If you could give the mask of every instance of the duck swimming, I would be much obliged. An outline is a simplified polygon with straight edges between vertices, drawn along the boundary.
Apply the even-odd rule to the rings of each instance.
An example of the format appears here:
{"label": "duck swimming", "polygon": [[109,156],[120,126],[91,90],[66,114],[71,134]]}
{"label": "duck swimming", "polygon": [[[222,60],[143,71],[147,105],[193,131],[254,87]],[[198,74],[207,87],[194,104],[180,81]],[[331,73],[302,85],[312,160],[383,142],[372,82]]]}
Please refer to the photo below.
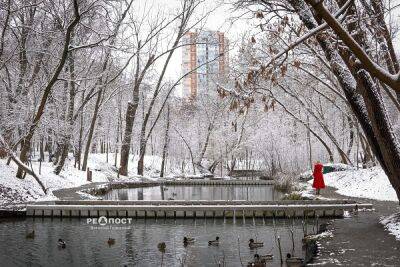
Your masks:
{"label": "duck swimming", "polygon": [[59,248],[65,249],[66,247],[66,243],[61,239],[59,239],[58,242],[58,247],[61,247]]}
{"label": "duck swimming", "polygon": [[208,241],[208,245],[213,245],[218,246],[219,244],[219,237],[217,236],[215,240]]}
{"label": "duck swimming", "polygon": [[263,247],[263,242],[255,242],[254,239],[250,239],[249,241],[249,245],[250,249],[261,247]]}
{"label": "duck swimming", "polygon": [[304,260],[302,258],[296,257],[291,257],[293,256],[289,253],[287,254],[286,263],[288,267],[292,267],[303,266]]}
{"label": "duck swimming", "polygon": [[195,242],[195,238],[189,237],[184,236],[183,241],[184,245],[186,245],[191,244]]}
{"label": "duck swimming", "polygon": [[273,260],[273,256],[272,254],[268,254],[264,255],[254,254],[254,261],[257,262],[266,263],[264,262]]}
{"label": "duck swimming", "polygon": [[28,233],[26,236],[27,239],[34,239],[35,237],[35,232],[33,229],[33,231]]}
{"label": "duck swimming", "polygon": [[166,245],[165,242],[162,242],[157,245],[158,249],[161,253],[165,253],[166,249]]}
{"label": "duck swimming", "polygon": [[107,241],[108,245],[111,246],[115,244],[115,239],[113,238],[109,238]]}

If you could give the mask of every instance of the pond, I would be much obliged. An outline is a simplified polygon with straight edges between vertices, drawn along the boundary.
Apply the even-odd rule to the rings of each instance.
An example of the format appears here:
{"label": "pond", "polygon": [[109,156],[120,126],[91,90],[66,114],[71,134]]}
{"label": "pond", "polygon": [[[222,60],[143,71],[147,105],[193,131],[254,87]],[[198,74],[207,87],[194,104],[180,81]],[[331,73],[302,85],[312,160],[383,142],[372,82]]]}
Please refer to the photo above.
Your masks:
{"label": "pond", "polygon": [[[133,219],[131,223],[123,226],[108,225],[103,226],[88,224],[86,219],[58,219],[42,218],[38,219],[28,218],[22,220],[0,221],[0,235],[3,239],[0,243],[0,261],[2,266],[160,266],[163,260],[163,266],[181,266],[181,261],[186,266],[218,266],[217,262],[225,262],[227,266],[241,266],[240,260],[246,266],[256,252],[261,255],[270,253],[274,255],[274,260],[267,266],[280,266],[279,251],[275,236],[280,236],[283,256],[287,253],[292,253],[296,256],[304,257],[301,240],[303,235],[301,220],[253,220],[232,220],[212,219],[152,220]],[[264,247],[252,251],[248,246],[248,241],[251,238],[264,242]],[[184,247],[182,240],[185,235],[196,238],[194,244]],[[166,242],[166,250],[162,260],[162,255],[156,247],[159,242]],[[221,241],[219,246],[208,246],[208,240],[214,239],[218,235]],[[58,248],[57,241],[61,237],[67,244],[65,249]],[[35,239],[26,239],[26,234],[35,229]],[[110,246],[106,243],[109,237],[115,238],[115,244]],[[291,230],[294,238],[294,253],[292,243]]]}
{"label": "pond", "polygon": [[195,185],[193,186],[180,186],[160,186],[140,188],[118,189],[112,190],[102,197],[103,199],[110,200],[247,200],[251,201],[272,200],[278,200],[282,198],[282,192],[275,190],[273,185],[224,185],[202,186]]}

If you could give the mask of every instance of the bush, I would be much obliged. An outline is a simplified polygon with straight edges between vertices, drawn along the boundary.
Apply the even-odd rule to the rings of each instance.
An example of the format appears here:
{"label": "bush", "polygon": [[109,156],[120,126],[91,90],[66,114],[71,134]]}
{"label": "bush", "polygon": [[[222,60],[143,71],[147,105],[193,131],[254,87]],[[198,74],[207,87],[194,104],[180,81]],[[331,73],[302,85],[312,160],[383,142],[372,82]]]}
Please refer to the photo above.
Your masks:
{"label": "bush", "polygon": [[291,192],[295,187],[295,176],[290,174],[280,172],[276,174],[274,178],[275,184],[275,189],[285,192]]}
{"label": "bush", "polygon": [[287,194],[281,199],[283,200],[307,200],[308,198],[302,196],[301,194],[293,192],[293,193]]}

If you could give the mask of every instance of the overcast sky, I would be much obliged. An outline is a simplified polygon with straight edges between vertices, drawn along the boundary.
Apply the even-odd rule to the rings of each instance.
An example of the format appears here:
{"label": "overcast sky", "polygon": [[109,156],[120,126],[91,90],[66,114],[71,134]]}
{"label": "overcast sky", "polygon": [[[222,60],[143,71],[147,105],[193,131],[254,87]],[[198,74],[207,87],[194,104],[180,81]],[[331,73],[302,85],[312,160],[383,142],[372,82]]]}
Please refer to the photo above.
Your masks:
{"label": "overcast sky", "polygon": [[[249,33],[254,29],[254,25],[251,25],[247,19],[234,19],[240,14],[233,12],[232,5],[226,4],[221,4],[222,1],[206,0],[204,4],[199,9],[199,16],[208,10],[214,10],[208,17],[204,25],[205,29],[224,32],[232,44],[234,44],[241,40],[243,34]],[[178,79],[182,75],[181,66],[182,52],[179,48],[172,57],[170,66],[167,70],[166,76],[174,80]],[[392,12],[391,19],[397,28],[400,24],[400,7]],[[157,3],[164,5],[168,8],[179,5],[179,0],[162,0]],[[397,55],[400,55],[400,37],[398,33],[394,41]],[[400,0],[392,0],[392,6],[400,5]],[[179,87],[176,93],[180,94],[181,88]],[[230,52],[231,57],[235,52],[235,50]]]}

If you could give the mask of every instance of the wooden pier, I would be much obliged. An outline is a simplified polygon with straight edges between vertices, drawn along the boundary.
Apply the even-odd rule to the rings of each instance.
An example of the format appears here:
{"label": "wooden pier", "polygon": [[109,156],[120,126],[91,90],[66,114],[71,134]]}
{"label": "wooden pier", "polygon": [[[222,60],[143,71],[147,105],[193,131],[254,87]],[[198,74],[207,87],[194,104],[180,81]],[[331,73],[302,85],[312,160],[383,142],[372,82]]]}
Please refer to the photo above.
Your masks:
{"label": "wooden pier", "polygon": [[160,184],[163,185],[171,186],[188,185],[194,185],[192,186],[201,185],[209,186],[220,185],[274,185],[274,181],[272,180],[262,180],[256,179],[252,180],[248,179],[249,180],[243,179],[222,179],[216,180],[210,179],[187,179],[183,180],[169,180],[161,181]]}
{"label": "wooden pier", "polygon": [[109,200],[70,200],[66,201],[37,202],[26,206],[26,216],[39,217],[99,217],[103,216],[112,217],[151,218],[234,218],[254,217],[275,218],[302,217],[342,217],[345,211],[352,211],[360,209],[371,209],[373,204],[358,203],[348,200],[329,200],[324,201],[320,200],[309,200],[293,201],[289,200],[275,201],[210,201],[206,200],[188,201],[131,201]]}

